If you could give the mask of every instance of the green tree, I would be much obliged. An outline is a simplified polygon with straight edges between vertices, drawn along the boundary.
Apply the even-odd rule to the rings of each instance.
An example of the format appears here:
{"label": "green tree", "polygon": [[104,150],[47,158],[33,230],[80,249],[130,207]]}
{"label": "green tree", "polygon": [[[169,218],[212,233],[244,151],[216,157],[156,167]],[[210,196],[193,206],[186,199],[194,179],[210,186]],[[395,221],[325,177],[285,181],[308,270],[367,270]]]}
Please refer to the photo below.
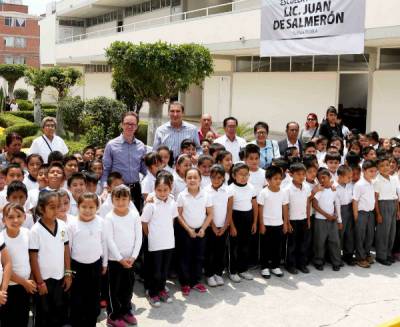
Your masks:
{"label": "green tree", "polygon": [[[70,89],[81,81],[82,73],[78,70],[74,68],[70,67],[62,67],[56,66],[51,68],[45,69],[48,76],[49,87],[50,86],[54,88],[58,91],[58,100],[61,101],[67,96]],[[57,110],[57,132],[61,134],[63,131],[63,124],[61,115],[59,110]]]}
{"label": "green tree", "polygon": [[86,135],[86,140],[88,144],[93,144],[103,146],[111,139],[114,138],[120,134],[120,123],[122,114],[127,111],[125,104],[116,100],[104,97],[100,97],[86,101],[84,110],[85,120],[85,124],[88,131]]}
{"label": "green tree", "polygon": [[161,124],[162,112],[162,106],[172,97],[181,92],[187,91],[192,84],[201,85],[204,79],[212,74],[213,70],[213,61],[210,52],[204,46],[193,44],[172,45],[164,42],[160,42],[149,44],[142,43],[138,45],[128,42],[115,41],[110,47],[106,49],[106,55],[108,62],[113,68],[113,78],[116,83],[123,80],[127,87],[134,92],[135,97],[149,102],[150,108],[149,114],[148,141],[150,145],[153,141],[156,128]]}
{"label": "green tree", "polygon": [[20,78],[24,76],[24,73],[27,67],[25,65],[15,64],[0,64],[0,76],[4,78],[8,83],[8,95],[12,100],[14,97],[14,88],[16,83]]}
{"label": "green tree", "polygon": [[48,71],[45,69],[28,68],[25,72],[25,82],[34,88],[35,95],[34,102],[34,122],[39,125],[42,117],[41,103],[41,99],[43,91],[44,91],[45,87],[49,85],[49,78]]}
{"label": "green tree", "polygon": [[122,79],[117,76],[115,76],[112,83],[112,87],[116,93],[117,95],[117,99],[121,101],[126,105],[128,110],[130,111],[134,111],[138,113],[139,113],[143,103],[143,99],[138,98],[135,93],[134,89],[131,88],[128,83],[127,83]]}
{"label": "green tree", "polygon": [[79,138],[79,135],[83,134],[85,130],[83,122],[84,120],[84,108],[85,104],[80,97],[66,97],[59,102],[58,109],[59,110],[64,124],[67,130],[72,132],[74,135],[74,139],[76,142]]}

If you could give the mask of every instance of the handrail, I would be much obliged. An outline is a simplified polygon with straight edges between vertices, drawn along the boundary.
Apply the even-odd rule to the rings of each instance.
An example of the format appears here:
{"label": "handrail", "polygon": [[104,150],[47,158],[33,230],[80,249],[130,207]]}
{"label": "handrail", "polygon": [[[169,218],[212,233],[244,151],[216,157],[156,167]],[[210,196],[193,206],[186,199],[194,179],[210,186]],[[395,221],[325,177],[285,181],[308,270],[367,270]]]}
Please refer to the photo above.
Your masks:
{"label": "handrail", "polygon": [[[240,0],[227,3],[206,7],[189,11],[171,14],[166,16],[163,16],[135,22],[120,26],[117,26],[100,30],[68,37],[57,41],[57,44],[68,43],[90,38],[98,37],[118,33],[115,31],[120,31],[119,33],[130,31],[135,31],[145,28],[149,28],[153,27],[181,21],[185,21],[197,18],[212,16],[219,14],[225,14],[226,12],[218,12],[217,8],[218,9],[231,6],[231,10],[227,12],[236,12],[252,10],[260,8],[259,0]],[[246,3],[250,3],[249,7],[241,7]],[[195,15],[202,12],[206,15]],[[256,2],[259,4],[251,6],[251,4]],[[162,24],[155,24],[158,20]],[[144,25],[141,29],[139,25]],[[217,12],[213,14],[213,10]]]}

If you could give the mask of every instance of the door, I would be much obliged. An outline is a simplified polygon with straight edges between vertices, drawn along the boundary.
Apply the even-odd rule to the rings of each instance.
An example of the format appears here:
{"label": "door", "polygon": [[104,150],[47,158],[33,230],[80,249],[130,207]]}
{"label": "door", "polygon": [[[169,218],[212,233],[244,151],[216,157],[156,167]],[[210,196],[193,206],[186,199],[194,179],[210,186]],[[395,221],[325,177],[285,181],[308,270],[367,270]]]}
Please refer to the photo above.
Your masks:
{"label": "door", "polygon": [[225,118],[230,116],[231,91],[231,77],[229,76],[219,76],[218,85],[218,92],[217,115],[217,121],[222,122]]}

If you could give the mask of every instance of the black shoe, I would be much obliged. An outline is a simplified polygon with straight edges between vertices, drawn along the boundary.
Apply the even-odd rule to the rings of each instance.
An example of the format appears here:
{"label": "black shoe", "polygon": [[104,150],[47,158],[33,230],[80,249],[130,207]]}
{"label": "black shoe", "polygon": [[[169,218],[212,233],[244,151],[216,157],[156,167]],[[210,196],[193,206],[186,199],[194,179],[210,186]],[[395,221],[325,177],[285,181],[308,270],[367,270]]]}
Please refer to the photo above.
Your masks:
{"label": "black shoe", "polygon": [[332,268],[333,271],[339,271],[340,269],[340,265],[333,265]]}
{"label": "black shoe", "polygon": [[395,263],[396,262],[394,258],[395,257],[389,256],[388,255],[387,261],[392,262],[390,263]]}
{"label": "black shoe", "polygon": [[297,270],[299,270],[303,273],[306,274],[310,273],[309,269],[305,266],[301,266],[297,268],[299,269]]}
{"label": "black shoe", "polygon": [[390,261],[378,258],[374,259],[379,263],[385,266],[391,266],[392,263]]}
{"label": "black shoe", "polygon": [[292,267],[286,267],[286,270],[291,274],[296,275],[298,274],[298,270],[296,268]]}
{"label": "black shoe", "polygon": [[322,264],[314,264],[314,266],[317,270],[322,271],[323,271],[324,267]]}
{"label": "black shoe", "polygon": [[339,267],[344,267],[344,262],[342,260],[341,263],[340,262]]}
{"label": "black shoe", "polygon": [[355,266],[356,263],[354,259],[353,258],[349,258],[349,259],[344,260],[347,265],[350,266]]}

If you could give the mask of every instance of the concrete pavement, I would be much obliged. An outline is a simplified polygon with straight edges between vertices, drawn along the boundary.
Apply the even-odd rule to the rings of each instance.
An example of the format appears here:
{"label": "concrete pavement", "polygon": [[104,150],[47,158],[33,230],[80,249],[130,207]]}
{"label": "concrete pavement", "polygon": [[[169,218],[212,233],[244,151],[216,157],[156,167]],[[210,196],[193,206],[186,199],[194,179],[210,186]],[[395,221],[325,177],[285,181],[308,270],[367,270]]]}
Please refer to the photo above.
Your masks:
{"label": "concrete pavement", "polygon": [[[289,275],[285,270],[285,275],[282,279],[272,276],[270,280],[265,280],[259,276],[259,270],[252,271],[256,277],[254,281],[243,281],[237,285],[227,281],[226,286],[215,288],[209,288],[207,294],[202,294],[192,291],[189,297],[183,298],[178,287],[169,282],[168,286],[174,299],[173,304],[162,304],[161,308],[152,308],[144,297],[143,285],[137,282],[133,299],[136,314],[140,327],[152,326],[229,327],[264,327],[268,326],[279,327],[372,327],[400,316],[400,262],[388,267],[375,263],[371,268],[367,269],[356,267],[343,267],[340,272],[333,272],[330,266],[325,266],[325,270],[321,272],[311,268],[311,273],[307,275],[301,274],[295,276]],[[97,326],[106,326],[104,319]]]}

